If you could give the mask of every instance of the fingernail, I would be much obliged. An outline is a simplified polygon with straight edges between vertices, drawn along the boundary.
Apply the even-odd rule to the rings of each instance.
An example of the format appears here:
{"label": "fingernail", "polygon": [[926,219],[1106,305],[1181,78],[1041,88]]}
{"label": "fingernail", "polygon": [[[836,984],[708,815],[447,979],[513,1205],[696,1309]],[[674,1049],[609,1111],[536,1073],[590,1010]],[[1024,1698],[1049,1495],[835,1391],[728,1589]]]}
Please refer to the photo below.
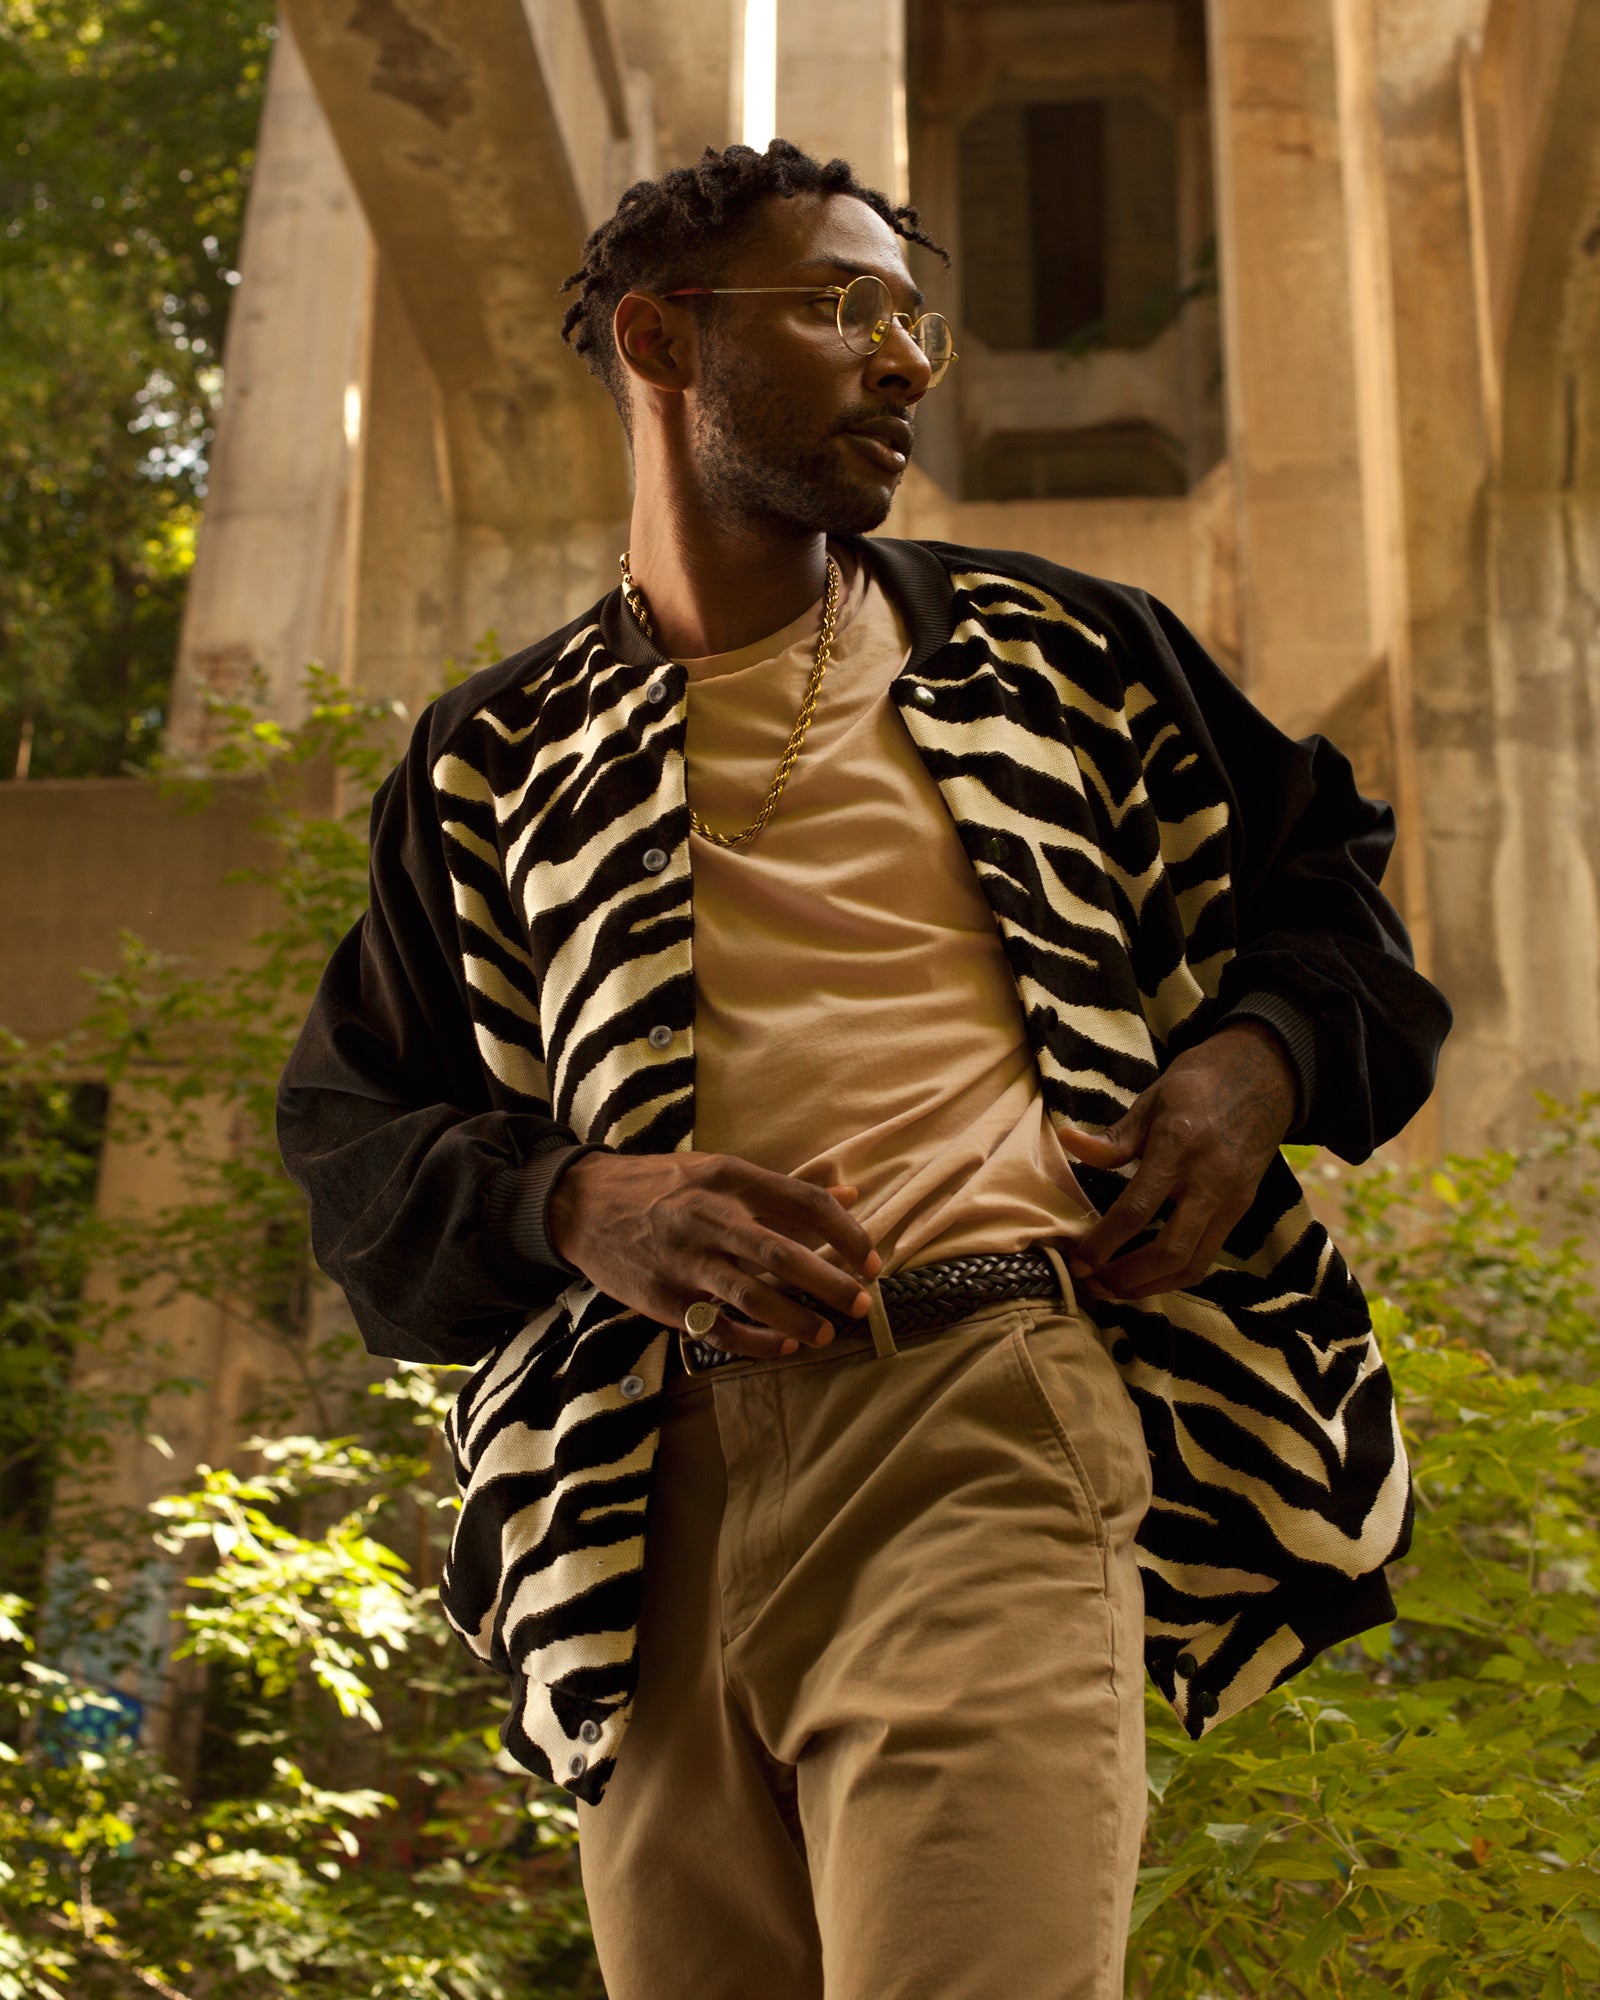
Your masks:
{"label": "fingernail", "polygon": [[814,1338],[814,1344],[820,1348],[831,1343],[835,1337],[835,1330],[829,1323],[820,1323]]}
{"label": "fingernail", "polygon": [[882,1267],[882,1261],[880,1255],[875,1251],[871,1251],[864,1267],[869,1276],[876,1276]]}
{"label": "fingernail", "polygon": [[852,1311],[852,1316],[859,1319],[868,1317],[871,1309],[870,1299],[865,1291],[859,1291],[853,1304]]}
{"label": "fingernail", "polygon": [[789,1356],[798,1351],[799,1342],[792,1338],[784,1340],[780,1348],[780,1356]]}

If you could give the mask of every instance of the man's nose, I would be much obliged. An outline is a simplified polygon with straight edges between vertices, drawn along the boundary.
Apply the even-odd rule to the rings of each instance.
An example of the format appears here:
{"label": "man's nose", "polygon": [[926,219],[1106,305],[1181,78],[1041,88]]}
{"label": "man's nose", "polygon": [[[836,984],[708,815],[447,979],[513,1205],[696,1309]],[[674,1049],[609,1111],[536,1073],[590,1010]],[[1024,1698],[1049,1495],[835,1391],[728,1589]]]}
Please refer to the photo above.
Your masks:
{"label": "man's nose", "polygon": [[918,402],[931,386],[931,366],[926,356],[905,325],[896,318],[881,343],[868,360],[864,376],[866,386],[878,390],[893,388],[899,390],[903,401],[908,405]]}

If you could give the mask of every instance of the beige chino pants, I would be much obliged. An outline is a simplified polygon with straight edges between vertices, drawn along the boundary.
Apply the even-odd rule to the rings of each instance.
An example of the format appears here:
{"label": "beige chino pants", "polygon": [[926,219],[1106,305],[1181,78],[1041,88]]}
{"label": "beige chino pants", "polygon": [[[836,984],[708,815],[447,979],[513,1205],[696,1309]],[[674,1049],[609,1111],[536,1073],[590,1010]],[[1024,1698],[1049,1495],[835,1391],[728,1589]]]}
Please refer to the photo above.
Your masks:
{"label": "beige chino pants", "polygon": [[604,1801],[579,1808],[582,1871],[609,2000],[1112,2000],[1118,1994],[1144,1813],[1142,1599],[1131,1544],[1149,1499],[1148,1460],[1135,1411],[1090,1322],[1044,1301],[996,1306],[889,1355],[835,1349],[669,1383],[652,1514],[636,1711]]}

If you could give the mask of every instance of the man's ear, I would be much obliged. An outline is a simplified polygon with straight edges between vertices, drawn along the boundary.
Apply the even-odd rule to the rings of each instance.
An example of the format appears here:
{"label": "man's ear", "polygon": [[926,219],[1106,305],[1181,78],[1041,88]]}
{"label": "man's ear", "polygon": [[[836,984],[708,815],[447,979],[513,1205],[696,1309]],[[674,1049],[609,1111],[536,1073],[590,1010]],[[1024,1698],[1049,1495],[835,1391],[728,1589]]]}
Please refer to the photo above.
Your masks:
{"label": "man's ear", "polygon": [[697,361],[697,330],[691,315],[643,292],[629,292],[619,302],[614,316],[613,335],[618,352],[632,377],[641,385],[668,393],[680,393],[693,383]]}

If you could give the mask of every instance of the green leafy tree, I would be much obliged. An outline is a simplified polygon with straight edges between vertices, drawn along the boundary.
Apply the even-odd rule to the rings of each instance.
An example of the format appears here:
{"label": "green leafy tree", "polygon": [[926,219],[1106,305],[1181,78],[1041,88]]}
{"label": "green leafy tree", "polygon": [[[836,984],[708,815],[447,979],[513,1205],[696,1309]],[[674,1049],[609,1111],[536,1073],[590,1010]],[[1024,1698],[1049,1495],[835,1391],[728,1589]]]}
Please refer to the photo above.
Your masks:
{"label": "green leafy tree", "polygon": [[267,0],[0,0],[0,776],[102,776],[150,762],[158,750],[221,375],[219,365],[274,20]]}
{"label": "green leafy tree", "polygon": [[[324,1286],[314,1302],[303,1203],[280,1169],[272,1134],[274,1084],[323,962],[364,903],[366,810],[393,735],[392,705],[363,703],[313,671],[307,725],[290,736],[242,701],[223,712],[224,742],[206,782],[181,787],[199,813],[216,783],[254,784],[277,845],[281,924],[253,941],[247,970],[204,982],[128,937],[119,969],[97,979],[87,1025],[63,1043],[32,1051],[11,1040],[0,1105],[9,1138],[0,1297],[0,1363],[29,1402],[0,1398],[0,1455],[25,1467],[49,1544],[27,1529],[0,1543],[12,1587],[0,1629],[0,2000],[130,1991],[256,2000],[287,1990],[417,2000],[600,1995],[573,1855],[575,1820],[565,1800],[497,1761],[502,1694],[447,1633],[433,1591],[455,1504],[438,1444],[451,1373],[371,1363]],[[120,1440],[146,1435],[164,1399],[192,1390],[142,1326],[151,1305],[180,1294],[207,1300],[276,1346],[284,1366],[259,1399],[235,1466],[204,1467],[145,1512],[107,1509],[98,1479]],[[126,1224],[87,1207],[92,1137],[73,1095],[86,1071],[110,1088],[109,1130],[120,1142],[154,1144],[181,1166],[182,1198]],[[131,1738],[132,1708],[117,1686],[186,1667],[196,1678],[199,1754],[162,1759]],[[149,1652],[151,1602],[176,1606],[171,1639]],[[342,809],[306,810],[334,773]]]}
{"label": "green leafy tree", "polygon": [[1532,1147],[1452,1158],[1436,1170],[1329,1177],[1342,1195],[1345,1238],[1377,1294],[1377,1324],[1396,1382],[1414,1466],[1418,1509],[1414,1549],[1395,1575],[1398,1623],[1332,1655],[1194,1746],[1151,1704],[1151,1824],[1130,1955],[1130,1992],[1155,2000],[1329,1994],[1355,2000],[1402,1993],[1416,2000],[1574,2000],[1600,1983],[1600,1399],[1580,1361],[1596,1349],[1595,1295],[1582,1250],[1600,1163],[1600,1104],[1589,1099],[1571,1111],[1547,1104],[1546,1130]]}

